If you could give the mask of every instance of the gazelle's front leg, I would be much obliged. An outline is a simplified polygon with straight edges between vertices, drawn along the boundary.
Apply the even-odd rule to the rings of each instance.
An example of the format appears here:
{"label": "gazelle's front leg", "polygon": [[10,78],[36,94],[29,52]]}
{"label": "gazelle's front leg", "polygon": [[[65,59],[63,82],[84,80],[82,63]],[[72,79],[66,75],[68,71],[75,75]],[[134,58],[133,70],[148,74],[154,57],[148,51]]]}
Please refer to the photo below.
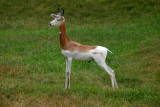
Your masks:
{"label": "gazelle's front leg", "polygon": [[66,89],[70,88],[70,76],[71,70],[72,58],[66,58],[66,74],[65,87]]}

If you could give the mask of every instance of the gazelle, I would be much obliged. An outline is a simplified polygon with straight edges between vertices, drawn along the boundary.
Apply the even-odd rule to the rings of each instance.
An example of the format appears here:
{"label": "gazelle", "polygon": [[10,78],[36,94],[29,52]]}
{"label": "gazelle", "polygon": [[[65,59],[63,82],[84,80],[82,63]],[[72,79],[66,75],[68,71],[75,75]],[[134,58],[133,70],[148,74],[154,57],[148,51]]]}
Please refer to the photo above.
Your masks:
{"label": "gazelle", "polygon": [[114,87],[118,88],[118,87],[115,76],[114,71],[114,70],[109,67],[105,62],[106,57],[108,52],[112,53],[111,51],[104,47],[100,46],[93,46],[83,45],[69,39],[66,32],[65,22],[65,18],[63,17],[64,11],[64,10],[65,9],[61,8],[63,11],[61,14],[59,7],[58,9],[58,13],[57,15],[53,14],[49,14],[56,19],[50,22],[50,25],[53,26],[58,26],[60,30],[60,44],[62,48],[62,54],[65,56],[66,60],[66,72],[65,89],[70,88],[70,80],[71,68],[72,60],[76,60],[87,61],[95,60],[95,62],[109,74],[111,79],[112,88],[114,89]]}

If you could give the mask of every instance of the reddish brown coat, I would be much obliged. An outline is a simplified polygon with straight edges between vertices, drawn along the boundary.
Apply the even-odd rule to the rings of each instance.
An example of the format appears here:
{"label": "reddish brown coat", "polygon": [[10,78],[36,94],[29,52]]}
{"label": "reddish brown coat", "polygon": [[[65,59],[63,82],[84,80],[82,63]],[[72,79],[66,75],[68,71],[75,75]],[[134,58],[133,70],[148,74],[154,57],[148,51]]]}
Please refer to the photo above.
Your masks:
{"label": "reddish brown coat", "polygon": [[66,21],[62,22],[59,28],[61,33],[60,34],[60,43],[63,50],[67,50],[72,51],[76,50],[82,52],[89,52],[87,51],[92,50],[96,48],[98,46],[93,46],[83,45],[71,40],[69,40],[69,39],[66,32],[65,22]]}

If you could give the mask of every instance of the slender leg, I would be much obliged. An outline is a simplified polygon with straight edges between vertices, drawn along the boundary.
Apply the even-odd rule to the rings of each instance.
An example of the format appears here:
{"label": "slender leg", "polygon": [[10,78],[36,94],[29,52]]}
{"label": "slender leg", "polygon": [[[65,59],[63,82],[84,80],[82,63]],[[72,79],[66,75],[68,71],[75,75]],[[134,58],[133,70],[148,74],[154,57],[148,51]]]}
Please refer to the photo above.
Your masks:
{"label": "slender leg", "polygon": [[[116,89],[118,89],[118,85],[115,77],[114,75],[114,81]],[[115,76],[114,69],[113,71],[113,72]]]}
{"label": "slender leg", "polygon": [[115,80],[115,76],[114,72],[111,71],[110,66],[109,68],[105,62],[104,64],[100,66],[110,75],[112,87],[114,90]]}
{"label": "slender leg", "polygon": [[114,84],[117,89],[118,89],[117,81],[116,80],[114,70],[110,68],[106,63],[105,65],[113,74],[113,79],[112,77],[113,80],[111,81],[114,81]]}
{"label": "slender leg", "polygon": [[114,70],[113,70],[105,63],[105,59],[104,59],[101,57],[97,55],[94,55],[93,57],[97,64],[102,68],[110,75],[112,87],[114,90],[114,85],[115,85],[117,89],[118,87],[115,77]]}
{"label": "slender leg", "polygon": [[65,87],[66,89],[70,88],[70,76],[71,70],[72,58],[66,58],[66,74]]}

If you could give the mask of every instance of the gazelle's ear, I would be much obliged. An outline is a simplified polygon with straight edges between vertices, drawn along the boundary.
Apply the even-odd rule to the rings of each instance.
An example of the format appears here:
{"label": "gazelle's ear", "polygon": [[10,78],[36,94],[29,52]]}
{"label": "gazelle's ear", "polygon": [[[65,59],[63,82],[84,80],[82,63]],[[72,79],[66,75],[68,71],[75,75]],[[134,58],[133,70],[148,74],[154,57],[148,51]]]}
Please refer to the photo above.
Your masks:
{"label": "gazelle's ear", "polygon": [[56,15],[54,14],[51,14],[49,15],[53,17],[56,18]]}
{"label": "gazelle's ear", "polygon": [[62,15],[61,18],[62,21],[65,20],[65,19]]}

